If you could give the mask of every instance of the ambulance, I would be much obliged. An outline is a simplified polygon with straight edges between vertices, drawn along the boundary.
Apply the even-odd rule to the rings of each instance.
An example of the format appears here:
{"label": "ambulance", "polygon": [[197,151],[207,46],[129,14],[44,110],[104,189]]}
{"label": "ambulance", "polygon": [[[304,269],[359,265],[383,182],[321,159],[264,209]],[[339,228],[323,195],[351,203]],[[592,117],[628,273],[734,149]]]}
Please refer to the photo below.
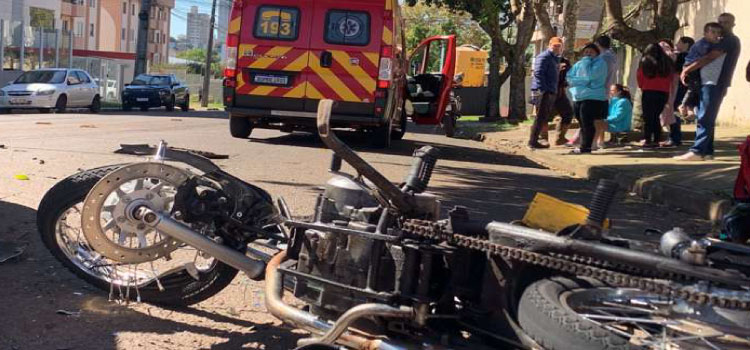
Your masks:
{"label": "ambulance", "polygon": [[331,117],[332,127],[359,130],[375,147],[386,148],[394,140],[401,139],[406,131],[407,119],[405,100],[413,100],[417,107],[409,117],[418,124],[439,124],[444,115],[455,71],[455,35],[427,38],[414,52],[410,62],[405,49],[404,25],[397,0],[234,0],[226,40],[226,67],[224,73],[224,105],[230,116],[230,132],[233,137],[248,138],[254,129],[276,129],[288,132],[299,130],[314,131],[317,106],[322,98],[336,101]]}

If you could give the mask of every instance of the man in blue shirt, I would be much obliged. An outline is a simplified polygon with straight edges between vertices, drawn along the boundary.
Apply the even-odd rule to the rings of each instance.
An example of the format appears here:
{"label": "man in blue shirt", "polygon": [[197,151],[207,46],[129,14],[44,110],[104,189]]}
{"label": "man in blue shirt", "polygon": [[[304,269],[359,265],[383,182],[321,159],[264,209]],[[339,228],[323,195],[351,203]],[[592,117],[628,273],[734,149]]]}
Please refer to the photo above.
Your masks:
{"label": "man in blue shirt", "polygon": [[532,96],[538,97],[535,101],[531,101],[536,104],[537,114],[536,118],[530,132],[528,147],[532,149],[548,148],[550,145],[542,145],[538,140],[543,128],[548,122],[552,114],[557,96],[559,73],[559,57],[562,51],[562,40],[558,37],[552,37],[549,42],[548,49],[538,55],[535,59],[531,84]]}
{"label": "man in blue shirt", "polygon": [[735,17],[729,13],[722,13],[717,20],[724,30],[722,40],[713,47],[711,52],[686,67],[681,74],[681,79],[684,83],[688,74],[701,68],[701,75],[704,79],[704,71],[712,71],[718,69],[714,66],[721,65],[720,71],[714,76],[710,76],[708,80],[702,82],[700,105],[697,118],[697,128],[695,142],[688,153],[674,158],[682,161],[712,160],[714,151],[713,145],[715,122],[723,99],[730,86],[741,48],[740,39],[732,33],[735,25]]}

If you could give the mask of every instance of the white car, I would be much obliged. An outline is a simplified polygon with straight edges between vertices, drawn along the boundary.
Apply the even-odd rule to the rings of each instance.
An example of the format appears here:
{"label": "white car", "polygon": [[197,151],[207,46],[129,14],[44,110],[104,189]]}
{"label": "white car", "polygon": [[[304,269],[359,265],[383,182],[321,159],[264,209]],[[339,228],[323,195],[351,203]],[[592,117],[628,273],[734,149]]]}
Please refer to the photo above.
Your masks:
{"label": "white car", "polygon": [[77,69],[42,69],[25,72],[14,81],[0,89],[0,111],[7,112],[13,109],[38,109],[44,113],[53,110],[59,113],[63,112],[68,108],[87,108],[94,113],[98,113],[101,108],[101,103],[98,85],[87,72]]}

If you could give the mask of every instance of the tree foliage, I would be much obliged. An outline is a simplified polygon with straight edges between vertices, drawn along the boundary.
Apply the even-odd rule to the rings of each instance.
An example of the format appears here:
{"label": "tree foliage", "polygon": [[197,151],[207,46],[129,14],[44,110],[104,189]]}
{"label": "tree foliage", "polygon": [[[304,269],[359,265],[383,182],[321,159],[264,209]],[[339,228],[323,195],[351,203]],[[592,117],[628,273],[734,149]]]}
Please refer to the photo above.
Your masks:
{"label": "tree foliage", "polygon": [[[198,74],[202,74],[204,69],[206,57],[206,49],[197,48],[176,53],[176,57],[187,60],[190,73]],[[222,73],[222,68],[220,62],[220,58],[217,50],[212,50],[211,70],[214,77],[220,77]]]}
{"label": "tree foliage", "polygon": [[419,3],[414,6],[404,8],[403,13],[404,20],[407,24],[405,28],[406,41],[407,48],[412,49],[418,46],[420,42],[429,37],[437,35],[442,35],[446,33],[455,33],[457,37],[457,41],[458,45],[469,44],[480,48],[489,49],[490,39],[477,22],[473,21],[472,16],[465,12],[459,11],[454,13],[445,7],[437,7]]}

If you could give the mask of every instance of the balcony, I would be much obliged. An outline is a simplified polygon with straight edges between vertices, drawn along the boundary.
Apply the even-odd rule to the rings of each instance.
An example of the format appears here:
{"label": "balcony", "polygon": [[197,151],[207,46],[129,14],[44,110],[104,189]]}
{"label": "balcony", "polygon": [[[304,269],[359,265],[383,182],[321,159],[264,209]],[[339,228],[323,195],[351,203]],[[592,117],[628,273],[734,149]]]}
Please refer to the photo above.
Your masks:
{"label": "balcony", "polygon": [[86,7],[83,1],[73,0],[66,0],[61,2],[61,15],[65,16],[76,17],[86,17]]}

